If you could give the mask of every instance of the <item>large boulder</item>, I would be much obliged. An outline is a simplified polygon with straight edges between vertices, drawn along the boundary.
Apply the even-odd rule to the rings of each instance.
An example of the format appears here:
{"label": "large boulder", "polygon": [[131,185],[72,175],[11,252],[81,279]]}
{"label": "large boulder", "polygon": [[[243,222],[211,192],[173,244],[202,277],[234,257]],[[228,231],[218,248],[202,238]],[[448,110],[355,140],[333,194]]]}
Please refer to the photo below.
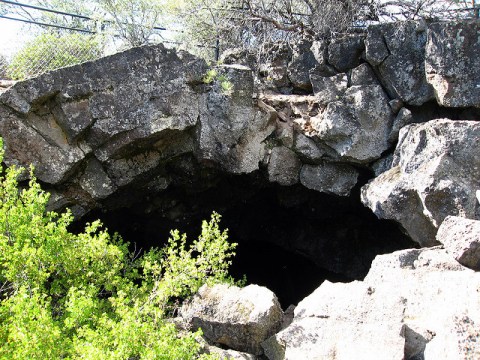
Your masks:
{"label": "large boulder", "polygon": [[318,64],[313,52],[309,49],[313,44],[305,39],[294,45],[292,58],[289,64],[287,69],[289,78],[294,87],[301,89],[308,90],[308,91],[312,89],[312,86],[310,80],[310,73]]}
{"label": "large boulder", "polygon": [[331,76],[336,74],[337,72],[333,66],[328,63],[328,45],[329,45],[328,41],[324,39],[313,41],[310,49],[316,61],[314,72],[319,75],[324,76]]}
{"label": "large boulder", "polygon": [[361,56],[365,48],[363,36],[361,35],[349,35],[347,36],[339,37],[332,40],[328,46],[328,63],[334,67],[338,72],[345,72],[352,69],[360,64]]}
{"label": "large boulder", "polygon": [[428,39],[426,47],[426,73],[428,82],[434,87],[436,99],[440,105],[448,107],[466,107],[473,106],[480,107],[480,56],[480,43],[478,38],[480,31],[480,22],[475,20],[467,21],[462,21],[447,23],[446,22],[430,24],[428,31]]}
{"label": "large boulder", "polygon": [[[198,121],[200,96],[192,87],[201,82],[206,69],[205,62],[189,54],[166,49],[162,45],[137,48],[95,61],[51,72],[34,79],[18,83],[0,96],[0,134],[4,137],[6,145],[6,164],[18,163],[25,166],[32,163],[36,168],[36,175],[40,181],[50,184],[63,183],[80,169],[98,169],[98,165],[82,166],[91,157],[95,157],[102,165],[111,158],[120,159],[142,152],[143,144],[148,140],[154,142],[172,130],[184,130],[195,125]],[[92,190],[101,197],[108,194],[103,191]],[[111,166],[102,177],[110,177],[109,170],[116,168]],[[186,102],[191,106],[185,107]]]}
{"label": "large boulder", "polygon": [[259,75],[262,81],[267,88],[275,90],[290,91],[290,81],[288,77],[287,68],[292,56],[292,50],[287,44],[280,42],[267,45],[269,47],[264,51],[267,51],[269,55],[259,66]]}
{"label": "large boulder", "polygon": [[442,223],[437,234],[437,240],[443,244],[448,253],[452,255],[459,263],[473,270],[480,271],[480,221],[462,218],[463,217],[448,216]]}
{"label": "large boulder", "polygon": [[392,126],[394,115],[389,105],[389,100],[387,96],[379,85],[363,85],[349,87],[342,98],[329,103],[324,112],[310,119],[312,127],[316,132],[316,137],[338,153],[344,160],[359,163],[367,163],[380,157],[390,146],[388,141]]}
{"label": "large boulder", "polygon": [[299,177],[300,169],[302,165],[295,152],[285,147],[274,147],[271,152],[268,166],[269,182],[276,182],[283,186],[293,185],[299,182]]}
{"label": "large boulder", "polygon": [[223,345],[232,349],[258,355],[262,354],[262,342],[280,330],[283,318],[283,313],[275,294],[266,288],[255,285],[250,285],[244,288],[225,285],[217,285],[211,286],[203,285],[192,300],[183,305],[180,311],[180,315],[191,329],[201,328],[205,337],[210,343]]}
{"label": "large boulder", "polygon": [[237,351],[229,349],[227,350],[218,347],[212,346],[211,345],[206,347],[206,353],[213,355],[216,359],[221,360],[256,360],[259,358],[255,355],[251,354]]}
{"label": "large boulder", "polygon": [[364,281],[346,284],[325,282],[295,308],[293,322],[286,328],[263,343],[266,355],[270,360],[323,359],[327,360],[374,359],[474,359],[480,357],[480,331],[477,325],[480,321],[480,309],[478,302],[478,289],[480,285],[480,273],[476,273],[459,265],[444,250],[438,249],[405,250],[377,257]]}
{"label": "large boulder", "polygon": [[351,86],[366,85],[379,85],[378,80],[375,75],[372,69],[368,63],[364,63],[353,69],[352,69],[350,78]]}
{"label": "large boulder", "polygon": [[335,101],[339,99],[344,95],[347,88],[348,82],[347,75],[344,73],[328,77],[325,77],[314,73],[310,75],[310,79],[313,87],[313,91],[319,103],[325,105],[330,102]]}
{"label": "large boulder", "polygon": [[366,52],[366,60],[373,66],[391,98],[398,98],[411,105],[421,105],[434,97],[431,85],[427,82],[425,74],[425,46],[427,38],[427,31],[426,24],[421,21],[408,21],[399,23],[393,23],[371,26],[367,29],[367,35],[365,40]]}
{"label": "large boulder", "polygon": [[315,165],[304,164],[301,169],[300,174],[300,180],[301,184],[310,189],[330,194],[342,196],[348,196],[353,187],[356,185],[359,174],[357,170],[353,167],[345,164],[327,163]]}
{"label": "large boulder", "polygon": [[480,182],[480,123],[475,121],[455,121],[442,119],[420,124],[408,125],[401,130],[399,142],[396,148],[391,169],[383,173],[362,188],[361,198],[363,203],[370,208],[379,218],[394,219],[400,223],[414,241],[423,246],[429,246],[437,244],[435,237],[438,228],[444,219],[449,215],[475,218],[477,206],[475,192]]}

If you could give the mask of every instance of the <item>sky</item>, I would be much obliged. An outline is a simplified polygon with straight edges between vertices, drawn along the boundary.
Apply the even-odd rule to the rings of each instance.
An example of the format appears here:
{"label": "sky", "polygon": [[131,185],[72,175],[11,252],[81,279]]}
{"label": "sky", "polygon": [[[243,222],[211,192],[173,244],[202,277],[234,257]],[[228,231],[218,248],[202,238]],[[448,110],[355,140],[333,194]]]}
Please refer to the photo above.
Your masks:
{"label": "sky", "polygon": [[27,41],[33,37],[32,31],[29,31],[30,26],[27,25],[21,22],[0,18],[0,55],[3,55],[9,58],[24,45]]}

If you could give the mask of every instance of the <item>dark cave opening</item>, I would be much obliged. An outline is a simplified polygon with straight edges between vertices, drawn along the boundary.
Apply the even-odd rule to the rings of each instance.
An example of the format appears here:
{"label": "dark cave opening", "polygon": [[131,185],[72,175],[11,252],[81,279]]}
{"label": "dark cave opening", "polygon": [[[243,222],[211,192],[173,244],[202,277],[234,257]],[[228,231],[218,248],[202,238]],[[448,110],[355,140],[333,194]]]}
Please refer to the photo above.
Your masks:
{"label": "dark cave opening", "polygon": [[414,243],[402,233],[398,225],[392,222],[377,219],[375,215],[361,204],[359,198],[359,186],[353,190],[350,197],[339,197],[316,192],[299,185],[286,187],[270,183],[258,174],[245,175],[225,175],[217,179],[214,186],[203,188],[172,186],[157,195],[135,196],[137,200],[127,207],[123,205],[114,209],[92,211],[73,227],[78,231],[86,221],[101,219],[110,232],[117,232],[127,241],[144,250],[154,246],[161,247],[168,238],[170,229],[177,229],[188,234],[188,239],[198,237],[202,220],[209,218],[213,210],[222,214],[221,229],[229,228],[229,241],[239,243],[230,273],[236,278],[246,275],[248,283],[254,283],[268,287],[276,294],[284,308],[297,303],[319,286],[324,280],[345,282],[362,278],[366,275],[375,256],[401,249],[415,247]]}

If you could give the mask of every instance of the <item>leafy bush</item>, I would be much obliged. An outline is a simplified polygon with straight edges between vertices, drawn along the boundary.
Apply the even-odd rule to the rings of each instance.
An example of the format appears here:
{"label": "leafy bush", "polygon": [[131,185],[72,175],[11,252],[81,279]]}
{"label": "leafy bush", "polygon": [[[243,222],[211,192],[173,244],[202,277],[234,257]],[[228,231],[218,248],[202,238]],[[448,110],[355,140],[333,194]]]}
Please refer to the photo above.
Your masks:
{"label": "leafy bush", "polygon": [[7,69],[7,74],[10,78],[21,80],[45,72],[99,58],[102,54],[102,42],[99,37],[77,33],[65,34],[60,35],[56,33],[47,32],[36,37],[15,54]]}
{"label": "leafy bush", "polygon": [[186,237],[173,230],[165,249],[153,249],[141,256],[129,252],[127,243],[117,236],[111,237],[98,221],[87,225],[84,232],[78,235],[70,233],[66,228],[73,220],[70,212],[59,214],[44,211],[49,195],[40,188],[31,169],[29,187],[18,190],[17,178],[23,169],[12,167],[0,171],[0,353],[0,359],[48,359],[71,358],[98,359],[209,359],[211,355],[199,355],[201,348],[197,339],[200,333],[180,333],[168,319],[175,304],[174,299],[184,298],[195,292],[203,283],[232,282],[227,272],[236,244],[227,243],[227,232],[219,230],[220,215],[213,213],[209,222],[203,221],[201,235],[188,247]]}

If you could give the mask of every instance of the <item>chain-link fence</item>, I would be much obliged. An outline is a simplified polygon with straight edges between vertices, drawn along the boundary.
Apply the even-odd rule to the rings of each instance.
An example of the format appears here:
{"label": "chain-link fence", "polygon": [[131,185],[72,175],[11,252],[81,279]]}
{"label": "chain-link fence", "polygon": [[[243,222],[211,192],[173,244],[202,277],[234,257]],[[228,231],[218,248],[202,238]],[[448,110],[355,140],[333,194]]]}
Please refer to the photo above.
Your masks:
{"label": "chain-link fence", "polygon": [[7,74],[8,62],[5,56],[4,55],[0,55],[0,79],[5,79],[7,78]]}
{"label": "chain-link fence", "polygon": [[3,66],[3,76],[10,79],[19,80],[36,76],[45,72],[99,58],[103,55],[104,46],[104,42],[101,36],[95,35],[61,31],[63,32],[46,32],[38,35],[26,43],[17,53],[12,56],[9,63]]}

